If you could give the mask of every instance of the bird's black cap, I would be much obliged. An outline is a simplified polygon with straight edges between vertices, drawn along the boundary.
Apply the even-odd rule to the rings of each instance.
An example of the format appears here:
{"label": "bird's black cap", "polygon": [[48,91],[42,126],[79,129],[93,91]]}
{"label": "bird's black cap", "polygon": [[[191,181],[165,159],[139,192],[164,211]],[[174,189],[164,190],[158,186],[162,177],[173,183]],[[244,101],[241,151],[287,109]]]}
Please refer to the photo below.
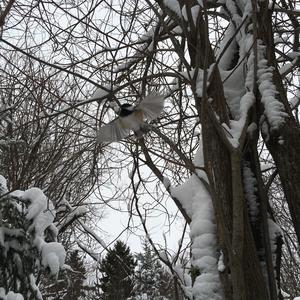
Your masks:
{"label": "bird's black cap", "polygon": [[133,113],[134,111],[134,109],[132,105],[128,103],[124,103],[126,104],[122,104],[120,108],[119,116],[122,117],[127,116]]}

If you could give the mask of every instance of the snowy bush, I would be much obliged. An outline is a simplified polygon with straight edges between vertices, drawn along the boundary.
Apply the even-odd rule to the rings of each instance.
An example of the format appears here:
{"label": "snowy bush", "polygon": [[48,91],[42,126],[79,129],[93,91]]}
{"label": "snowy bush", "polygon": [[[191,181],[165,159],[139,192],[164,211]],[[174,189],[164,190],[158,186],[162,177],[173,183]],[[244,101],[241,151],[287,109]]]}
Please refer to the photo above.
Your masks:
{"label": "snowy bush", "polygon": [[59,271],[64,265],[66,253],[62,245],[57,242],[57,229],[53,223],[55,216],[55,212],[53,204],[44,194],[39,188],[32,188],[25,191],[20,191],[8,192],[5,178],[0,175],[0,212],[2,220],[0,226],[0,263],[1,267],[0,286],[0,298],[6,300],[39,299],[43,299],[39,290],[38,283],[41,272],[48,272],[52,276],[57,277]]}

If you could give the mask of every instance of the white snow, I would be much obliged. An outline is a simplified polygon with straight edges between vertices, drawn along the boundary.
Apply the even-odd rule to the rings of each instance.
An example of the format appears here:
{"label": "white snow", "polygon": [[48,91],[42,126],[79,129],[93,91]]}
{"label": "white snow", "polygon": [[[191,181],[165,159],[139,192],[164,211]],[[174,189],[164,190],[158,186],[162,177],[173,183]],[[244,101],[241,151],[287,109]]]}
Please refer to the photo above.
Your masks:
{"label": "white snow", "polygon": [[14,293],[13,291],[9,291],[6,295],[4,288],[2,287],[0,287],[0,296],[1,300],[24,300],[24,297],[19,293]]}
{"label": "white snow", "polygon": [[237,10],[237,7],[235,1],[231,0],[226,0],[226,4],[225,4],[227,9],[231,12],[230,13],[232,16],[233,21],[238,25],[236,26],[239,26],[241,22],[241,18]]}
{"label": "white snow", "polygon": [[290,298],[290,295],[281,289],[281,293],[284,298]]}
{"label": "white snow", "polygon": [[[222,79],[224,83],[224,94],[231,113],[233,117],[233,119],[237,120],[240,116],[240,105],[241,99],[245,93],[245,84],[243,78],[243,65],[241,64],[233,73],[230,71],[224,71],[220,69],[220,74]],[[225,62],[223,65],[226,66]]]}
{"label": "white snow", "polygon": [[51,228],[53,233],[57,233],[56,228],[53,223],[55,215],[55,210],[51,200],[49,200],[40,189],[35,187],[27,190],[23,193],[22,198],[30,202],[27,212],[26,217],[27,219],[32,221],[29,231],[34,230],[34,244],[41,254],[41,258],[42,264],[46,269],[48,266],[52,275],[57,275],[60,268],[64,265],[65,259],[66,254],[64,248],[60,243],[56,242],[51,242],[47,243],[44,239],[44,233],[47,228]]}
{"label": "white snow", "polygon": [[281,125],[285,122],[285,118],[289,115],[285,111],[284,105],[276,98],[278,94],[276,87],[273,82],[273,68],[268,66],[268,62],[265,58],[265,46],[262,45],[261,41],[258,45],[258,72],[257,70],[258,76],[259,90],[261,94],[261,100],[264,106],[264,113],[267,119],[270,126],[270,130],[278,130]]}
{"label": "white snow", "polygon": [[186,5],[183,5],[182,10],[181,12],[183,17],[185,21],[188,21],[187,10],[186,9]]}
{"label": "white snow", "polygon": [[18,293],[15,293],[11,291],[7,294],[7,300],[22,300],[24,299],[22,295]]}
{"label": "white snow", "polygon": [[42,258],[42,265],[46,268],[48,266],[52,275],[57,275],[59,271],[60,268],[64,265],[65,261],[66,253],[64,247],[59,243],[55,242],[52,242],[48,243],[43,243],[41,248]]}
{"label": "white snow", "polygon": [[97,88],[96,90],[91,97],[90,100],[96,99],[100,99],[106,97],[109,93],[109,92],[111,89],[111,85],[105,85],[107,86],[103,86],[103,88]]}
{"label": "white snow", "polygon": [[198,4],[202,7],[204,7],[203,0],[198,0]]}
{"label": "white snow", "polygon": [[26,217],[28,220],[32,220],[32,224],[29,228],[30,231],[34,229],[35,231],[35,237],[43,237],[45,230],[54,222],[55,212],[54,207],[52,203],[44,194],[39,188],[34,188],[29,189],[25,191],[22,197],[25,200],[31,201],[27,211]]}
{"label": "white snow", "polygon": [[[8,199],[12,205],[16,207],[22,217],[24,216],[26,227],[7,227],[5,221],[0,228],[0,244],[3,248],[4,255],[11,249],[16,250],[12,260],[19,272],[23,272],[22,262],[19,253],[23,251],[34,251],[35,263],[35,267],[49,267],[50,271],[52,275],[57,275],[60,269],[64,265],[66,254],[64,248],[60,243],[56,242],[57,230],[53,223],[55,215],[55,210],[51,201],[44,195],[43,191],[38,188],[33,187],[25,191],[14,191],[8,194]],[[6,296],[4,289],[0,289],[0,298],[6,300],[23,300],[23,296],[10,290]],[[31,286],[30,290],[34,293],[36,299],[43,299],[36,282],[36,280],[33,274],[28,274]],[[45,231],[51,232],[51,238],[56,241],[45,242]],[[20,243],[20,237],[27,240],[25,243]],[[6,179],[0,177],[2,187]]]}
{"label": "white snow", "polygon": [[38,188],[33,187],[29,189],[24,192],[23,197],[24,200],[29,200],[31,203],[28,208],[27,214],[26,217],[29,221],[30,220],[34,218],[47,208],[47,198],[42,191]]}
{"label": "white snow", "polygon": [[33,274],[30,274],[29,276],[30,280],[30,284],[32,289],[36,294],[36,296],[38,300],[42,300],[43,298],[41,293],[37,285],[36,284],[36,279]]}
{"label": "white snow", "polygon": [[[202,4],[193,6],[191,9],[191,13],[195,27],[197,24],[197,20],[200,8],[200,6],[203,7],[203,3],[201,0]],[[199,0],[198,0],[198,4],[199,2]]]}
{"label": "white snow", "polygon": [[[229,42],[235,32],[235,27],[230,23],[227,28],[225,32],[225,36],[221,42],[220,47],[217,51],[217,58],[219,59],[220,54],[223,52],[223,54],[221,58],[220,59],[218,66],[220,70],[226,70],[228,69],[232,59],[231,58],[233,57],[236,50],[237,45],[234,41],[230,43]],[[227,47],[225,53],[224,51],[225,47]]]}
{"label": "white snow", "polygon": [[250,220],[254,223],[255,223],[258,213],[258,205],[256,193],[257,189],[257,181],[251,169],[247,163],[245,162],[243,165],[243,181],[245,196],[247,203],[250,216]]}
{"label": "white snow", "polygon": [[278,144],[283,145],[284,144],[284,140],[282,136],[279,136],[278,140]]}
{"label": "white snow", "polygon": [[68,202],[68,208],[71,210],[66,215],[59,225],[57,225],[59,230],[67,224],[73,220],[85,215],[88,211],[88,210],[84,205],[79,207],[71,206]]}
{"label": "white snow", "polygon": [[0,195],[6,193],[7,193],[8,189],[7,191],[7,182],[5,178],[1,175],[0,176]]}
{"label": "white snow", "polygon": [[[198,176],[203,175],[206,179],[206,175],[203,170],[200,170],[200,175],[193,174],[186,182],[179,186],[171,187],[171,195],[178,199],[191,218],[190,231],[190,235],[192,242],[192,265],[200,271],[200,275],[196,279],[193,287],[190,287],[190,292],[193,296],[195,300],[219,300],[223,299],[223,291],[219,277],[218,268],[217,242],[216,235],[216,225],[214,221],[214,212],[211,197]],[[198,150],[195,164],[201,168],[204,164],[200,165],[203,161],[202,142]]]}
{"label": "white snow", "polygon": [[177,0],[163,0],[163,4],[175,13],[180,17],[181,17],[181,11],[179,3]]}
{"label": "white snow", "polygon": [[239,119],[237,120],[230,120],[230,129],[224,122],[222,125],[225,130],[228,140],[234,148],[240,147],[239,146],[239,140],[241,136],[243,130],[246,125],[247,120],[248,112],[252,105],[254,104],[255,98],[253,93],[249,91],[245,94],[244,94],[240,100],[239,115]]}
{"label": "white snow", "polygon": [[224,272],[226,268],[224,262],[224,253],[221,251],[218,262],[218,271],[220,272]]}

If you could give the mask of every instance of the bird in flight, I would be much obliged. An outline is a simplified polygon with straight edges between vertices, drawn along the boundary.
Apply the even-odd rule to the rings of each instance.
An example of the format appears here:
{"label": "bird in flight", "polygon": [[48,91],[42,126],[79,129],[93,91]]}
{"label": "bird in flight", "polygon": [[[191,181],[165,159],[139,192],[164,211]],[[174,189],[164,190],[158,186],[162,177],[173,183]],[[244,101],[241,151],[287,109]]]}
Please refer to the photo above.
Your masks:
{"label": "bird in flight", "polygon": [[118,112],[118,117],[111,122],[101,127],[97,134],[97,138],[98,142],[103,143],[107,143],[116,142],[121,140],[129,135],[132,130],[138,138],[143,135],[142,126],[144,123],[145,118],[149,121],[158,118],[162,111],[164,106],[164,96],[156,94],[150,94],[144,98],[141,103],[135,106],[127,103],[121,105]]}

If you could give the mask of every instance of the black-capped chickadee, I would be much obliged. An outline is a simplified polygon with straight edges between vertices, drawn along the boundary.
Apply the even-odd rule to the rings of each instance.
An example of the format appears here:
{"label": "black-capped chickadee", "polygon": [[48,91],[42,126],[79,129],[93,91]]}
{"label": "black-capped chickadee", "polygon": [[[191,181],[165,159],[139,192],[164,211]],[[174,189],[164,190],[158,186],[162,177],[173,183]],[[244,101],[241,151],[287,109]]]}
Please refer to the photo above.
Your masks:
{"label": "black-capped chickadee", "polygon": [[142,100],[142,102],[136,106],[127,103],[121,105],[118,113],[119,117],[118,117],[111,122],[101,127],[97,135],[97,139],[99,143],[109,143],[119,141],[128,136],[131,130],[138,136],[142,135],[141,125],[142,126],[146,118],[149,121],[156,119],[161,113],[163,109],[164,105],[164,96],[156,94],[150,94]]}

